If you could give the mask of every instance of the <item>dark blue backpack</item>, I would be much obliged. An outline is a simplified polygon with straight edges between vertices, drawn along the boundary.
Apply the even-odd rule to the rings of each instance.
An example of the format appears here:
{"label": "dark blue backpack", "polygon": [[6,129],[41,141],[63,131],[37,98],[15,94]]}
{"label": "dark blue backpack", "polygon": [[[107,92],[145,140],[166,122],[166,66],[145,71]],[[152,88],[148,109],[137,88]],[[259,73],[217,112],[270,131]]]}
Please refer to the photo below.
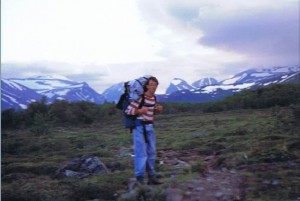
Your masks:
{"label": "dark blue backpack", "polygon": [[[129,81],[124,83],[124,92],[120,97],[116,107],[121,110],[124,117],[124,124],[126,128],[130,128],[131,132],[133,128],[137,126],[143,125],[145,123],[141,120],[137,119],[138,115],[128,115],[125,111],[132,101],[136,101],[140,97],[142,98],[138,107],[140,110],[143,106],[150,107],[154,105],[145,105],[144,88],[145,85],[151,76],[150,75],[146,75],[144,76],[134,80]],[[156,101],[156,97],[154,95],[155,99],[155,103]]]}
{"label": "dark blue backpack", "polygon": [[[130,128],[131,132],[135,126],[142,124],[140,123],[143,123],[137,120],[137,115],[129,115],[126,113],[125,112],[127,108],[130,104],[132,101],[132,100],[129,95],[129,89],[128,91],[129,86],[128,83],[130,82],[125,82],[124,85],[125,92],[121,95],[118,102],[116,106],[118,109],[122,110],[122,114],[124,115],[124,124],[126,128]],[[144,95],[141,95],[142,99],[140,103],[138,108],[141,109],[144,104]]]}

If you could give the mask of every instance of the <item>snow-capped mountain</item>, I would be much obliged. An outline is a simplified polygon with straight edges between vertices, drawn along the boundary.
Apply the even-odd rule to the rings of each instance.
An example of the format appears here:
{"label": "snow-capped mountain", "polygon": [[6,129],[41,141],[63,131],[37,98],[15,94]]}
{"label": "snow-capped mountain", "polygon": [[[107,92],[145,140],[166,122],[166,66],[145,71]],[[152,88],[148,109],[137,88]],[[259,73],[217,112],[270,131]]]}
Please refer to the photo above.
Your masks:
{"label": "snow-capped mountain", "polygon": [[231,78],[225,80],[221,82],[221,84],[226,85],[234,84],[249,83],[253,83],[266,80],[268,79],[270,80],[275,79],[275,80],[279,78],[281,76],[288,76],[293,74],[299,71],[300,67],[296,67],[295,66],[291,67],[280,67],[262,68],[258,68],[247,70],[237,74]]}
{"label": "snow-capped mountain", "polygon": [[53,90],[43,90],[43,91],[39,93],[46,96],[49,98],[49,102],[52,102],[58,99],[63,100],[67,100],[72,102],[79,101],[86,101],[95,103],[99,104],[103,104],[105,101],[105,97],[100,94],[99,94],[88,85],[87,83],[83,82],[84,83],[80,83],[65,87],[52,89]]}
{"label": "snow-capped mountain", "polygon": [[[9,108],[26,108],[29,103],[40,100],[42,96],[48,97],[47,100],[50,103],[58,99],[63,99],[69,101],[87,101],[101,104],[105,102],[117,102],[124,89],[124,83],[118,83],[105,90],[102,95],[93,90],[86,82],[79,83],[68,79],[61,76],[57,77],[49,76],[40,76],[35,78],[20,78],[2,79],[1,83],[2,97],[2,110]],[[277,67],[254,69],[247,70],[239,73],[228,79],[218,82],[212,78],[204,78],[193,83],[193,86],[187,83],[185,80],[178,78],[173,79],[164,95],[157,95],[158,101],[187,102],[204,102],[215,101],[244,89],[254,89],[258,87],[265,86],[274,83],[280,83],[291,82],[300,84],[300,66],[296,67]]]}
{"label": "snow-capped mountain", "polygon": [[8,108],[21,109],[26,109],[28,104],[40,100],[42,96],[34,91],[35,90],[29,89],[29,88],[12,81],[6,79],[2,79],[1,82],[1,110],[10,109]]}
{"label": "snow-capped mountain", "polygon": [[[73,81],[61,76],[40,76],[33,78],[14,78],[6,79],[8,82],[15,83],[27,89],[30,89],[39,95],[40,97],[45,96],[47,97],[47,102],[50,103],[58,99],[62,100],[75,101],[86,101],[101,104],[105,102],[104,96],[98,93],[93,89],[85,82],[80,83]],[[26,99],[26,96],[22,95],[22,90],[18,91],[15,91],[21,99]],[[4,101],[2,97],[2,103]],[[20,105],[22,102],[20,99]],[[3,106],[2,109],[3,111]],[[23,108],[25,107],[20,107]]]}
{"label": "snow-capped mountain", "polygon": [[113,85],[104,91],[102,94],[105,98],[107,102],[112,102],[117,103],[119,99],[119,98],[124,92],[124,82],[123,82]]}
{"label": "snow-capped mountain", "polygon": [[204,78],[197,81],[192,84],[193,87],[197,88],[201,88],[207,86],[213,85],[217,85],[218,83],[218,81],[214,78],[208,77],[210,78]]}
{"label": "snow-capped mountain", "polygon": [[197,89],[187,90],[182,90],[176,91],[166,96],[160,96],[158,100],[161,101],[192,102],[202,102],[215,101],[232,94],[240,91],[244,89],[254,89],[262,86],[266,86],[270,84],[279,83],[291,82],[296,83],[300,83],[299,76],[300,78],[300,66],[298,67],[277,67],[256,69],[252,69],[239,73],[231,78],[220,82],[219,84],[205,86]]}
{"label": "snow-capped mountain", "polygon": [[174,78],[171,82],[169,86],[166,91],[166,94],[171,94],[176,91],[185,90],[190,90],[194,89],[194,87],[188,84],[185,80],[178,78]]}
{"label": "snow-capped mountain", "polygon": [[[124,82],[123,82],[113,85],[104,91],[103,94],[107,102],[113,102],[117,103],[120,97],[124,92]],[[177,91],[186,90],[184,89],[190,90],[195,89],[184,80],[179,78],[174,78],[171,82],[169,86],[166,91],[166,94],[170,94]]]}
{"label": "snow-capped mountain", "polygon": [[59,89],[73,86],[78,84],[78,82],[72,81],[65,77],[61,76],[36,76],[38,77],[28,78],[9,78],[8,80],[16,82],[22,85],[34,90],[39,93],[44,93],[42,92],[47,91],[55,89]]}
{"label": "snow-capped mountain", "polygon": [[284,82],[298,84],[300,84],[300,72],[293,74],[289,76],[284,79]]}

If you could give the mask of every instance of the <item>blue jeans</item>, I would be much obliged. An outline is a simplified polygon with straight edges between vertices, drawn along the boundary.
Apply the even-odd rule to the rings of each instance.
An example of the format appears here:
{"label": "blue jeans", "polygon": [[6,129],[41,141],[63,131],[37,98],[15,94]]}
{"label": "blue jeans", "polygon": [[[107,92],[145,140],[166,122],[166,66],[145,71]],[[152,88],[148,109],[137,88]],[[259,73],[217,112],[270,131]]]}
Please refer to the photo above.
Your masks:
{"label": "blue jeans", "polygon": [[156,155],[156,139],[152,124],[148,125],[143,125],[145,126],[145,130],[148,142],[146,143],[144,135],[144,130],[143,126],[136,126],[133,130],[133,134],[134,154],[135,176],[137,177],[144,176],[145,171],[147,171],[149,177],[154,176],[155,176],[155,172],[154,167]]}

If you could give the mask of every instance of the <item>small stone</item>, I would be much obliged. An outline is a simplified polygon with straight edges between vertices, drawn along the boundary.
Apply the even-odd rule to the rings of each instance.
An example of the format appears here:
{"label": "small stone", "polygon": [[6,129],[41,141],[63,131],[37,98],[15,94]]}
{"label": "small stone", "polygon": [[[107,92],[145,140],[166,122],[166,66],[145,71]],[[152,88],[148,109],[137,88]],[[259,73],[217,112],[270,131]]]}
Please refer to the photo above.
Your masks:
{"label": "small stone", "polygon": [[194,189],[196,190],[195,191],[199,192],[204,190],[206,188],[202,187],[198,187]]}
{"label": "small stone", "polygon": [[207,134],[203,133],[195,133],[191,136],[194,138],[202,138],[207,136]]}
{"label": "small stone", "polygon": [[280,181],[278,180],[273,180],[272,183],[272,185],[276,186],[280,184]]}
{"label": "small stone", "polygon": [[215,197],[219,198],[223,196],[224,194],[221,192],[217,192],[216,194],[215,192]]}
{"label": "small stone", "polygon": [[179,189],[166,189],[164,193],[165,193],[166,197],[166,201],[182,201],[184,196],[183,197],[183,192]]}
{"label": "small stone", "polygon": [[207,177],[206,180],[210,182],[213,182],[215,180],[211,177]]}
{"label": "small stone", "polygon": [[223,167],[222,170],[223,172],[227,172],[228,169],[225,167]]}
{"label": "small stone", "polygon": [[229,173],[235,174],[238,172],[234,169],[233,169],[229,171],[231,172]]}

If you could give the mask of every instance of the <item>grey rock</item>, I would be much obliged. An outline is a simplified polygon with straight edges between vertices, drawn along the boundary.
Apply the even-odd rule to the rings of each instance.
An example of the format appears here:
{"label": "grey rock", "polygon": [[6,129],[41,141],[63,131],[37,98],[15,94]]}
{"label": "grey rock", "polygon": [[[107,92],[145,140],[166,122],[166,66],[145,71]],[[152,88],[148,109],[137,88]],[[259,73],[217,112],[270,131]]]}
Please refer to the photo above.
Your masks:
{"label": "grey rock", "polygon": [[74,159],[66,163],[60,168],[56,171],[56,176],[65,177],[70,177],[77,178],[81,179],[94,174],[104,174],[109,172],[109,171],[105,165],[105,164],[101,162],[99,158],[95,156],[82,156],[82,157]]}

